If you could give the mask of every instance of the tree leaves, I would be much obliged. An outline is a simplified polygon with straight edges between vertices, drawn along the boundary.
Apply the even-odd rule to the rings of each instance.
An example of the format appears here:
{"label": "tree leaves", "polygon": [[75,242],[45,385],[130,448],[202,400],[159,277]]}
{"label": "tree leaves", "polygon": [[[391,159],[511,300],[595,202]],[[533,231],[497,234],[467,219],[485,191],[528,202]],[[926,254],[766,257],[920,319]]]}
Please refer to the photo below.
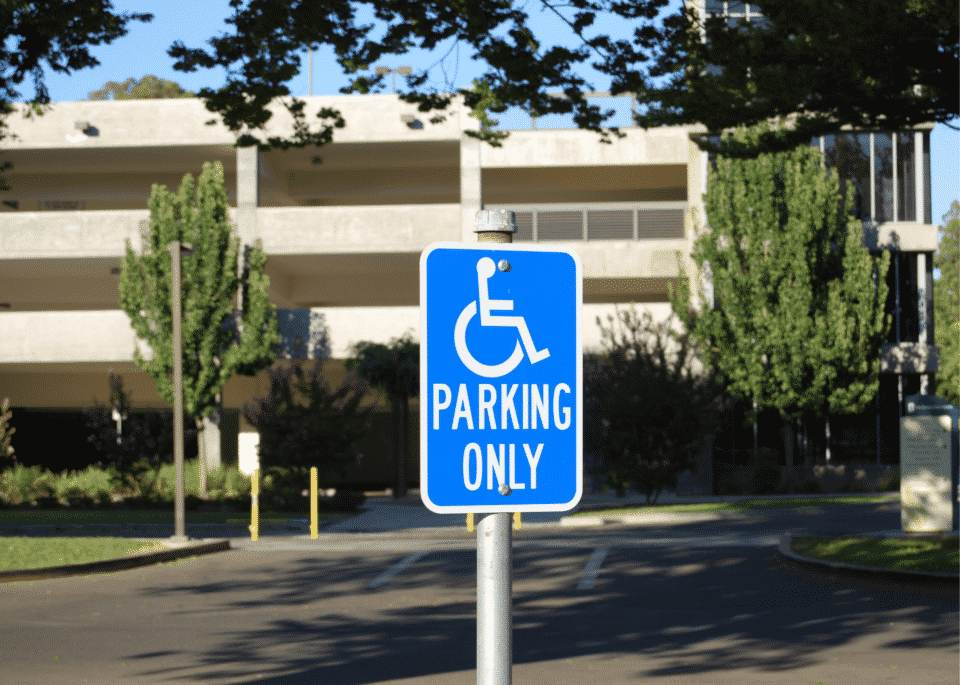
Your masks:
{"label": "tree leaves", "polygon": [[[205,163],[196,187],[190,174],[186,174],[176,194],[171,193],[163,186],[154,185],[149,203],[150,221],[142,230],[143,253],[138,257],[128,242],[120,280],[120,305],[130,319],[137,337],[147,342],[154,355],[148,359],[135,349],[135,363],[154,378],[159,396],[166,402],[173,404],[173,368],[171,260],[167,247],[174,240],[193,244],[194,254],[181,260],[184,405],[186,414],[196,419],[210,415],[216,407],[216,399],[233,373],[251,375],[273,363],[281,341],[275,311],[268,298],[269,279],[263,272],[265,258],[258,244],[247,249],[242,282],[238,275],[238,245],[228,221],[222,164]],[[242,310],[234,311],[234,302],[242,286],[244,290]]]}
{"label": "tree leaves", "polygon": [[940,278],[934,281],[934,325],[936,344],[940,349],[940,369],[937,374],[936,395],[955,404],[960,404],[960,332],[957,327],[960,316],[960,202],[954,200],[948,212],[942,218],[938,249],[934,258],[934,266],[940,270]]}
{"label": "tree leaves", "polygon": [[88,94],[88,100],[117,100],[185,98],[195,97],[195,93],[183,89],[180,85],[173,81],[162,79],[152,75],[148,75],[140,79],[130,78],[121,83],[110,81],[99,89]]}
{"label": "tree leaves", "polygon": [[350,373],[334,391],[323,375],[320,363],[307,373],[300,362],[287,367],[270,368],[270,390],[266,396],[258,398],[244,407],[244,415],[260,434],[259,460],[263,467],[277,466],[294,467],[304,470],[312,466],[336,470],[342,469],[358,457],[357,443],[368,431],[376,405],[362,406],[367,389],[366,383]]}
{"label": "tree leaves", "polygon": [[[570,48],[548,34],[538,35],[527,25],[528,5],[505,0],[442,2],[435,0],[370,0],[355,4],[342,0],[317,5],[304,0],[260,0],[232,3],[234,32],[210,39],[210,51],[176,42],[169,51],[180,71],[223,67],[228,78],[221,88],[203,88],[198,94],[231,131],[239,132],[238,145],[259,144],[264,149],[327,144],[342,120],[337,109],[320,110],[320,128],[310,127],[302,110],[303,100],[291,97],[288,84],[300,71],[304,48],[330,44],[344,73],[353,77],[343,93],[382,92],[384,77],[363,73],[384,56],[403,55],[414,49],[433,50],[448,40],[455,49],[465,45],[487,69],[468,89],[430,82],[430,70],[407,76],[407,90],[397,96],[424,112],[447,110],[457,94],[482,126],[466,134],[498,147],[509,134],[494,129],[490,115],[514,106],[537,115],[572,113],[576,127],[598,133],[602,143],[623,135],[617,128],[604,126],[610,115],[585,98],[587,92],[600,89],[578,76],[578,67],[592,57],[591,67],[610,77],[610,93],[635,93],[642,107],[634,122],[642,128],[702,124],[712,133],[773,119],[790,124],[766,130],[755,141],[697,139],[702,149],[732,157],[755,156],[760,152],[785,151],[846,125],[893,130],[933,121],[947,123],[959,114],[960,88],[955,77],[960,61],[955,7],[946,0],[856,0],[839,4],[817,0],[757,1],[764,17],[734,26],[723,17],[704,21],[689,7],[664,13],[669,0],[631,2],[578,0],[567,5],[542,4],[573,32],[580,44]],[[276,98],[295,119],[292,135],[261,137],[272,114],[267,108]],[[633,41],[586,33],[601,14],[633,27]],[[386,27],[358,22],[358,5],[368,6]],[[547,98],[547,91],[561,91],[565,98]]]}
{"label": "tree leaves", "polygon": [[[787,152],[759,155],[756,159],[720,158],[710,173],[705,201],[708,226],[697,240],[693,254],[694,263],[709,265],[715,306],[705,308],[691,325],[694,336],[706,346],[705,363],[712,365],[728,379],[728,390],[737,397],[756,400],[760,408],[776,408],[788,419],[811,414],[859,413],[877,392],[880,348],[889,328],[889,317],[883,310],[887,294],[886,277],[890,254],[873,258],[862,244],[862,225],[852,217],[852,190],[842,199],[836,175],[826,173],[818,150],[803,146]],[[755,143],[767,130],[763,125],[734,135],[745,144]],[[674,308],[683,316],[690,295],[674,298]]]}
{"label": "tree leaves", "polygon": [[623,488],[630,487],[646,494],[648,501],[655,500],[663,488],[672,485],[681,470],[695,468],[695,458],[708,436],[716,430],[719,390],[713,370],[698,369],[696,344],[688,332],[674,330],[675,317],[657,324],[646,310],[641,316],[632,308],[617,311],[616,319],[609,317],[606,325],[598,318],[604,352],[586,355],[584,362],[585,448],[600,458],[599,476],[622,494]]}

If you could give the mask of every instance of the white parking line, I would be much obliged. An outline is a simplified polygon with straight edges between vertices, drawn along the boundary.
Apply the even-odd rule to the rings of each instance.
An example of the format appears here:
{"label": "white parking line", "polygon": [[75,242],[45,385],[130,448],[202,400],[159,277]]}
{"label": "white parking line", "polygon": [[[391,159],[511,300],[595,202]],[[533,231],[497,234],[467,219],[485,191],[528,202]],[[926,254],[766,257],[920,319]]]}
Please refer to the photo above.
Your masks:
{"label": "white parking line", "polygon": [[604,559],[610,550],[610,546],[603,546],[594,550],[594,551],[584,570],[581,580],[577,587],[578,590],[593,589],[601,565]]}
{"label": "white parking line", "polygon": [[392,567],[377,577],[367,585],[367,588],[375,588],[381,586],[396,575],[401,572],[424,556],[430,551],[421,551],[407,556]]}

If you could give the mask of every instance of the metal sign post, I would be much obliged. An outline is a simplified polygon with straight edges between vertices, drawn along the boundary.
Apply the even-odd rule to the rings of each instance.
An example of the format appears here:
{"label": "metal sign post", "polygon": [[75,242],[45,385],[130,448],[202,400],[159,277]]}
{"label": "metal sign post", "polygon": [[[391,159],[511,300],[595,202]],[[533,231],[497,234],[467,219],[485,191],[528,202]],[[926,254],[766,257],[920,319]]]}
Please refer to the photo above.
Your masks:
{"label": "metal sign post", "polygon": [[[510,513],[498,512],[481,515],[477,529],[477,685],[512,685],[512,530]],[[480,243],[511,243],[516,227],[513,213],[481,211],[477,214],[476,230]],[[509,489],[509,485],[505,484],[500,487]]]}
{"label": "metal sign post", "polygon": [[482,515],[477,528],[477,685],[510,685],[512,681],[512,538],[511,517],[509,513],[500,512]]}
{"label": "metal sign post", "polygon": [[421,498],[433,512],[477,514],[477,647],[478,685],[510,685],[512,678],[512,541],[511,512],[570,511],[582,495],[582,267],[577,253],[558,247],[510,244],[516,227],[512,211],[481,211],[477,213],[478,243],[433,243],[421,255]]}

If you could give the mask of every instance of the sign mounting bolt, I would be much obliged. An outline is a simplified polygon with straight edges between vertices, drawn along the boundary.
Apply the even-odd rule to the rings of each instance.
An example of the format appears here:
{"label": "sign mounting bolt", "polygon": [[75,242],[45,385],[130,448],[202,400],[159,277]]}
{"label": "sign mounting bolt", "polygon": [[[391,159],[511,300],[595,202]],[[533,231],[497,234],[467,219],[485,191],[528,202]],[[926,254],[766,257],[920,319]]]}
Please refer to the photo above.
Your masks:
{"label": "sign mounting bolt", "polygon": [[510,263],[507,260],[503,259],[498,263],[498,267],[501,272],[507,272],[511,271],[512,267]]}
{"label": "sign mounting bolt", "polygon": [[499,494],[506,496],[510,495],[512,491],[509,485],[504,483],[499,486]]}

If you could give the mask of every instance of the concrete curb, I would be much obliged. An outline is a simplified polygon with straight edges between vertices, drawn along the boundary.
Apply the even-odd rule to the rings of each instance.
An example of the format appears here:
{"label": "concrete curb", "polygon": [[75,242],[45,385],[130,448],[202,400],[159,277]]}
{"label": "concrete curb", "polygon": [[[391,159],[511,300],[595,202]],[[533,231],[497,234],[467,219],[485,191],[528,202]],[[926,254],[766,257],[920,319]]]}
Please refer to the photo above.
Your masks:
{"label": "concrete curb", "polygon": [[810,557],[798,554],[791,547],[793,538],[806,537],[815,537],[809,534],[787,533],[781,538],[777,552],[784,559],[799,566],[823,571],[827,570],[845,575],[854,576],[860,579],[867,577],[877,580],[892,581],[906,581],[926,583],[943,583],[949,580],[956,584],[960,579],[960,574],[918,571],[907,571],[876,567],[862,566]]}
{"label": "concrete curb", "polygon": [[605,515],[599,513],[595,516],[565,516],[560,519],[560,526],[597,526],[616,523],[639,525],[665,525],[742,518],[744,514],[740,512],[706,512],[672,513],[615,514]]}
{"label": "concrete curb", "polygon": [[[608,514],[601,508],[596,508],[595,504],[579,506],[567,516],[560,517],[560,526],[595,526],[615,523],[660,525],[689,523],[716,520],[735,520],[765,513],[769,509],[745,509],[734,511],[702,512],[659,512],[653,511],[631,514]],[[867,498],[886,497],[892,500],[899,497],[899,493],[827,494],[794,494],[759,496],[734,496],[691,498],[687,501],[678,501],[662,502],[667,506],[677,504],[720,503],[735,503],[748,500],[825,499],[840,497],[858,497]],[[628,500],[614,503],[618,508],[645,505],[645,499],[637,498],[636,502]],[[819,506],[813,503],[806,506]]]}
{"label": "concrete curb", "polygon": [[0,582],[10,582],[24,580],[39,580],[90,574],[121,571],[191,556],[230,550],[230,540],[219,540],[211,542],[202,541],[183,543],[159,541],[171,548],[164,550],[137,554],[125,557],[94,562],[43,568],[0,571]]}

